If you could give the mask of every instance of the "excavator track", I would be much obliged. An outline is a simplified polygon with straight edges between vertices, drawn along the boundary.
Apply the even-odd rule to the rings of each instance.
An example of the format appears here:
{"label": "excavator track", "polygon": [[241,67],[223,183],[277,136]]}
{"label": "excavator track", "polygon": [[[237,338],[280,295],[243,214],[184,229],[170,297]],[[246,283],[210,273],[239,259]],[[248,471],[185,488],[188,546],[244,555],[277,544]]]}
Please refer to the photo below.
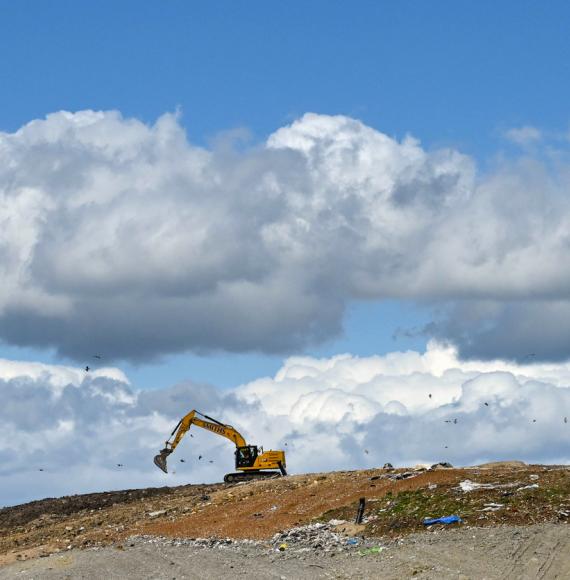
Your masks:
{"label": "excavator track", "polygon": [[224,476],[224,483],[234,483],[245,482],[262,479],[267,479],[283,477],[279,471],[250,471],[246,472],[229,473]]}

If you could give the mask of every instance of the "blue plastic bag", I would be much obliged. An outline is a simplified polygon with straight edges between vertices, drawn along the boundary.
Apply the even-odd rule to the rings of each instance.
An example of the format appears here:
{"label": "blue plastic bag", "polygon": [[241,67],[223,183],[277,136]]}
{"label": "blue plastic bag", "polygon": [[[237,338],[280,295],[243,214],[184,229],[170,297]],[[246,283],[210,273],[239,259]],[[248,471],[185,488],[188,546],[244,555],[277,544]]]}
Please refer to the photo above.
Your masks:
{"label": "blue plastic bag", "polygon": [[440,523],[442,524],[461,523],[462,519],[456,515],[446,516],[438,518],[428,519],[424,520],[422,525],[430,525]]}

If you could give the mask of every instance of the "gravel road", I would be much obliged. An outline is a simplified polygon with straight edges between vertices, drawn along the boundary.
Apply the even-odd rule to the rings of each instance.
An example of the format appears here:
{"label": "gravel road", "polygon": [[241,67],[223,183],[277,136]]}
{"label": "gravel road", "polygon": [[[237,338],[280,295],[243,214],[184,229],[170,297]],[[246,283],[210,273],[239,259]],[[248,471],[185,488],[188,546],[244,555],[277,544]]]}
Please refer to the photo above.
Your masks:
{"label": "gravel road", "polygon": [[131,579],[182,580],[229,577],[269,579],[342,578],[372,578],[395,579],[408,578],[435,579],[448,578],[493,579],[570,578],[570,529],[567,524],[547,524],[524,527],[468,528],[413,534],[400,541],[386,545],[379,553],[358,554],[363,549],[357,546],[347,549],[325,553],[315,550],[300,552],[271,550],[261,544],[210,548],[187,544],[175,545],[170,541],[138,540],[116,547],[69,551],[43,558],[15,563],[0,569],[0,579]]}

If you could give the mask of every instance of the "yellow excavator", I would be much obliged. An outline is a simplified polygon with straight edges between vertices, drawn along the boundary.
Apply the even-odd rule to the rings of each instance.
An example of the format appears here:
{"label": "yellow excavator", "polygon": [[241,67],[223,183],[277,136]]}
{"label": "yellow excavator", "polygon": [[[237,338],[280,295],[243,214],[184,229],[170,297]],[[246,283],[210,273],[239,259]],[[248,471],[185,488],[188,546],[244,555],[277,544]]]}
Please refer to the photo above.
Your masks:
{"label": "yellow excavator", "polygon": [[193,409],[182,418],[172,432],[164,448],[154,458],[154,464],[167,474],[167,457],[176,449],[182,438],[188,431],[193,424],[197,426],[229,439],[236,444],[235,457],[235,466],[238,472],[224,475],[224,482],[229,483],[286,475],[286,464],[284,451],[268,451],[264,452],[262,448],[255,445],[248,445],[243,437],[234,427],[220,422]]}

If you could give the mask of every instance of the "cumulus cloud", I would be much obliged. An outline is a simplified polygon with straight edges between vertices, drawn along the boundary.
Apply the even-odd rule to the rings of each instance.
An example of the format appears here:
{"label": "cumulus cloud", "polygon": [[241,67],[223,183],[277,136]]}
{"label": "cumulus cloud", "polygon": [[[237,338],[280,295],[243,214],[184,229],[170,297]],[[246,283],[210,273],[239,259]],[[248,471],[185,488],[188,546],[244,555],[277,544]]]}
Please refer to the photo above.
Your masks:
{"label": "cumulus cloud", "polygon": [[[40,497],[109,489],[222,480],[223,474],[234,470],[232,443],[195,427],[170,458],[170,474],[164,475],[151,462],[181,416],[194,407],[237,427],[249,442],[269,448],[286,450],[289,470],[293,473],[320,470],[351,469],[379,466],[388,461],[398,466],[447,460],[456,465],[469,465],[484,461],[516,458],[534,462],[568,463],[570,427],[563,419],[570,416],[570,365],[566,363],[517,364],[504,361],[460,361],[455,349],[432,342],[425,352],[398,352],[363,358],[345,354],[325,359],[294,357],[286,360],[274,377],[264,377],[226,392],[209,385],[185,382],[167,389],[140,391],[128,384],[117,369],[108,369],[93,377],[77,369],[18,363],[0,379],[2,433],[0,437],[0,486],[2,501],[6,504]],[[2,360],[0,371],[9,367]]]}
{"label": "cumulus cloud", "polygon": [[[398,141],[350,117],[308,114],[271,134],[266,141],[246,149],[198,147],[189,142],[177,116],[166,114],[150,126],[113,112],[82,111],[75,113],[60,112],[27,124],[14,133],[0,133],[0,273],[0,339],[16,345],[55,348],[59,354],[78,359],[103,350],[108,359],[146,360],[164,353],[192,350],[295,352],[340,333],[345,306],[352,300],[396,298],[417,301],[435,309],[433,324],[425,332],[456,344],[464,357],[508,357],[520,360],[529,349],[544,359],[560,360],[570,355],[566,334],[570,276],[562,265],[568,260],[570,221],[568,165],[561,156],[553,164],[527,158],[497,167],[491,174],[477,175],[474,160],[453,149],[427,151],[411,136]],[[543,349],[536,345],[535,321],[544,304],[553,314],[541,330]]]}

